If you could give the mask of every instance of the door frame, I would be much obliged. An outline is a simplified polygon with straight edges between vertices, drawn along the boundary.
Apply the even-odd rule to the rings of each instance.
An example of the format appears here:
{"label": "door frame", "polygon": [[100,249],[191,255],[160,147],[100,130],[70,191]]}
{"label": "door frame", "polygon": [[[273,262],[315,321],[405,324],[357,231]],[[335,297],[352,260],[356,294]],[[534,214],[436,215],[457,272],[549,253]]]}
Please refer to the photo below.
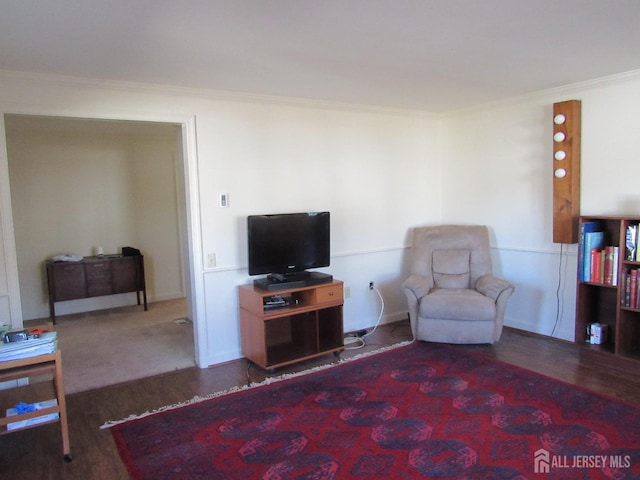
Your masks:
{"label": "door frame", "polygon": [[179,125],[181,129],[181,154],[178,160],[182,182],[180,186],[182,204],[177,206],[184,214],[183,222],[186,238],[186,244],[181,254],[185,271],[188,308],[194,328],[195,362],[201,368],[208,366],[207,335],[205,317],[204,286],[204,275],[201,239],[201,221],[199,199],[196,133],[196,124],[195,115],[177,115],[141,116],[131,115],[103,116],[36,111],[2,111],[0,118],[0,202],[0,232],[5,262],[7,293],[0,292],[0,301],[4,296],[8,304],[12,328],[21,328],[23,323],[17,261],[17,256],[8,171],[8,157],[4,116],[7,114],[117,121],[137,121],[151,123],[167,123]]}

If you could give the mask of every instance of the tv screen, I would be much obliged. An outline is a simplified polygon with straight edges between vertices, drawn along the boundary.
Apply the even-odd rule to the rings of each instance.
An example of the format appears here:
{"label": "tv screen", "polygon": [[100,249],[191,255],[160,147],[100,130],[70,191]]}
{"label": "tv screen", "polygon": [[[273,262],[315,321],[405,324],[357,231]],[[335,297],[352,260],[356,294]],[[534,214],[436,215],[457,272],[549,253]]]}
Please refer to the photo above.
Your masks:
{"label": "tv screen", "polygon": [[248,216],[247,222],[248,242],[248,265],[249,275],[270,274],[298,274],[308,269],[313,268],[325,267],[330,265],[330,212],[308,212],[306,213],[297,213]]}

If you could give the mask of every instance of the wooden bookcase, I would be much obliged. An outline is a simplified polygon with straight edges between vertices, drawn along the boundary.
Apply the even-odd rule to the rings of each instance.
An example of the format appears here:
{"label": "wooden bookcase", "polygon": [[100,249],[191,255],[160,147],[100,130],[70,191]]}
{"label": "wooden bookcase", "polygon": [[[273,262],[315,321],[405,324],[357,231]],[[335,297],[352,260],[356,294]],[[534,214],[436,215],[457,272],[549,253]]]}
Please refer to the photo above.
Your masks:
{"label": "wooden bookcase", "polygon": [[[330,283],[313,286],[274,291],[263,290],[251,285],[243,285],[239,287],[239,301],[242,353],[248,360],[265,369],[271,371],[276,368],[329,353],[336,354],[344,349],[343,338],[343,282],[334,280]],[[273,296],[279,296],[286,302],[281,305],[270,306],[268,302]]]}
{"label": "wooden bookcase", "polygon": [[[578,276],[576,300],[575,342],[585,347],[580,352],[616,367],[626,369],[637,369],[640,365],[640,309],[625,306],[625,292],[627,275],[631,270],[640,268],[640,262],[626,258],[626,233],[628,225],[640,225],[640,217],[624,216],[581,216],[580,221],[580,232],[586,222],[598,222],[600,231],[604,232],[604,246],[617,246],[619,250],[618,258],[613,267],[617,273],[617,285],[609,285],[596,281],[581,280],[580,271],[580,259],[578,263]],[[598,345],[587,343],[587,326],[593,323],[605,324],[608,328],[608,337],[605,343]],[[583,243],[581,234],[579,250]]]}

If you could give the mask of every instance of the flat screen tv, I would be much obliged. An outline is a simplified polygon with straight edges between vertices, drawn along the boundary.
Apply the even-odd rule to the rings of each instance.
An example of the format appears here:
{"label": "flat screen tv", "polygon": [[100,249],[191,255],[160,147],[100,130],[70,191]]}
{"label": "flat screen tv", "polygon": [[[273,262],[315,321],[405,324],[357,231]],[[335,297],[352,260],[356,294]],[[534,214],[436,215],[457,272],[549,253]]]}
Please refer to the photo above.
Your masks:
{"label": "flat screen tv", "polygon": [[247,217],[248,249],[248,269],[249,275],[268,274],[267,279],[269,283],[280,283],[303,282],[312,275],[306,270],[314,268],[326,267],[330,265],[330,212],[307,212],[303,213],[269,214],[265,215],[251,215]]}

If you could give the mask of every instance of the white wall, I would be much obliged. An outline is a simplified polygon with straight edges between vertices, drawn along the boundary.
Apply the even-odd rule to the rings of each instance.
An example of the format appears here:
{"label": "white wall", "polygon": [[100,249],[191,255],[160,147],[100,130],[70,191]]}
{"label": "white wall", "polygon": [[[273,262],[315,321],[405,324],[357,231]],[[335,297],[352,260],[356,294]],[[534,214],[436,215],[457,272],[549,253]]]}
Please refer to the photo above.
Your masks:
{"label": "white wall", "polygon": [[[23,320],[48,317],[49,313],[44,261],[54,255],[70,253],[86,256],[94,255],[99,245],[108,253],[119,253],[123,246],[139,247],[145,256],[147,293],[150,301],[184,296],[178,239],[178,224],[174,154],[176,150],[175,133],[168,129],[168,134],[128,134],[122,126],[117,132],[113,123],[105,122],[65,121],[55,117],[7,116],[6,125],[10,180],[20,287],[21,292]],[[136,298],[135,293],[58,303],[55,312],[60,315],[76,312],[131,304]]]}
{"label": "white wall", "polygon": [[[239,357],[237,285],[251,281],[246,272],[246,216],[253,213],[316,210],[329,210],[332,214],[332,266],[328,270],[348,285],[352,293],[345,303],[345,329],[350,330],[373,325],[378,317],[377,297],[367,289],[369,280],[379,285],[388,306],[385,320],[406,316],[402,293],[397,286],[405,269],[407,233],[411,226],[440,221],[440,176],[438,120],[430,115],[290,101],[267,101],[254,97],[218,96],[210,93],[70,80],[7,74],[0,76],[0,108],[3,113],[12,113],[173,122],[196,125],[195,135],[187,136],[188,215],[193,231],[190,262],[195,300],[199,365],[203,366]],[[217,208],[217,193],[229,193],[230,208]],[[216,253],[216,268],[206,268],[207,253]],[[10,211],[5,201],[1,213]]]}
{"label": "white wall", "polygon": [[582,101],[581,209],[582,215],[640,215],[640,192],[634,179],[640,178],[640,137],[637,133],[640,128],[640,71],[530,96],[470,111],[453,113],[443,120],[443,181],[442,218],[448,222],[476,222],[490,225],[498,271],[517,285],[507,312],[506,324],[548,335],[555,329],[555,335],[573,341],[575,312],[576,245],[562,246],[552,243],[552,177],[553,167],[552,138],[552,106],[554,102],[576,99]]}
{"label": "white wall", "polygon": [[[556,290],[560,291],[560,321],[555,335],[572,338],[575,291],[575,246],[564,247],[560,266],[560,246],[551,243],[551,103],[575,98],[583,100],[583,213],[638,213],[640,209],[634,178],[638,178],[638,139],[640,75],[635,74],[535,95],[466,112],[457,112],[440,119],[429,115],[304,102],[264,100],[258,97],[216,95],[212,93],[0,74],[0,108],[2,112],[171,121],[195,118],[193,140],[187,139],[190,201],[187,211],[195,235],[190,245],[192,280],[195,288],[199,362],[202,366],[240,357],[236,285],[250,281],[246,271],[246,218],[247,214],[310,210],[332,211],[332,267],[325,269],[344,281],[353,294],[345,301],[345,330],[372,326],[377,319],[377,298],[366,287],[371,279],[380,287],[387,305],[387,320],[405,315],[404,297],[398,285],[406,275],[408,234],[412,226],[443,222],[489,223],[496,271],[516,283],[516,291],[506,311],[506,323],[550,335],[556,319]],[[230,194],[230,208],[217,208],[217,196],[221,191]],[[207,253],[216,253],[216,268],[205,267]],[[0,214],[9,212],[5,199]],[[8,292],[0,292],[0,297],[12,299]],[[10,248],[11,236],[3,239]]]}
{"label": "white wall", "polygon": [[[207,316],[218,324],[224,322],[215,337],[210,337],[210,348],[215,360],[238,356],[237,285],[251,281],[246,272],[246,216],[250,214],[329,210],[331,214],[332,265],[326,270],[345,282],[352,294],[345,302],[345,331],[374,325],[378,316],[378,298],[367,289],[370,280],[379,285],[387,303],[386,320],[406,317],[403,295],[398,286],[402,273],[408,226],[439,221],[440,178],[436,120],[411,115],[335,109],[300,105],[240,104],[224,111],[212,110],[198,117],[198,137],[208,139],[198,145],[203,248],[204,254],[216,253],[217,269],[209,269],[205,275],[205,293]],[[217,207],[217,195],[221,192],[229,193],[230,207],[225,209]]]}

